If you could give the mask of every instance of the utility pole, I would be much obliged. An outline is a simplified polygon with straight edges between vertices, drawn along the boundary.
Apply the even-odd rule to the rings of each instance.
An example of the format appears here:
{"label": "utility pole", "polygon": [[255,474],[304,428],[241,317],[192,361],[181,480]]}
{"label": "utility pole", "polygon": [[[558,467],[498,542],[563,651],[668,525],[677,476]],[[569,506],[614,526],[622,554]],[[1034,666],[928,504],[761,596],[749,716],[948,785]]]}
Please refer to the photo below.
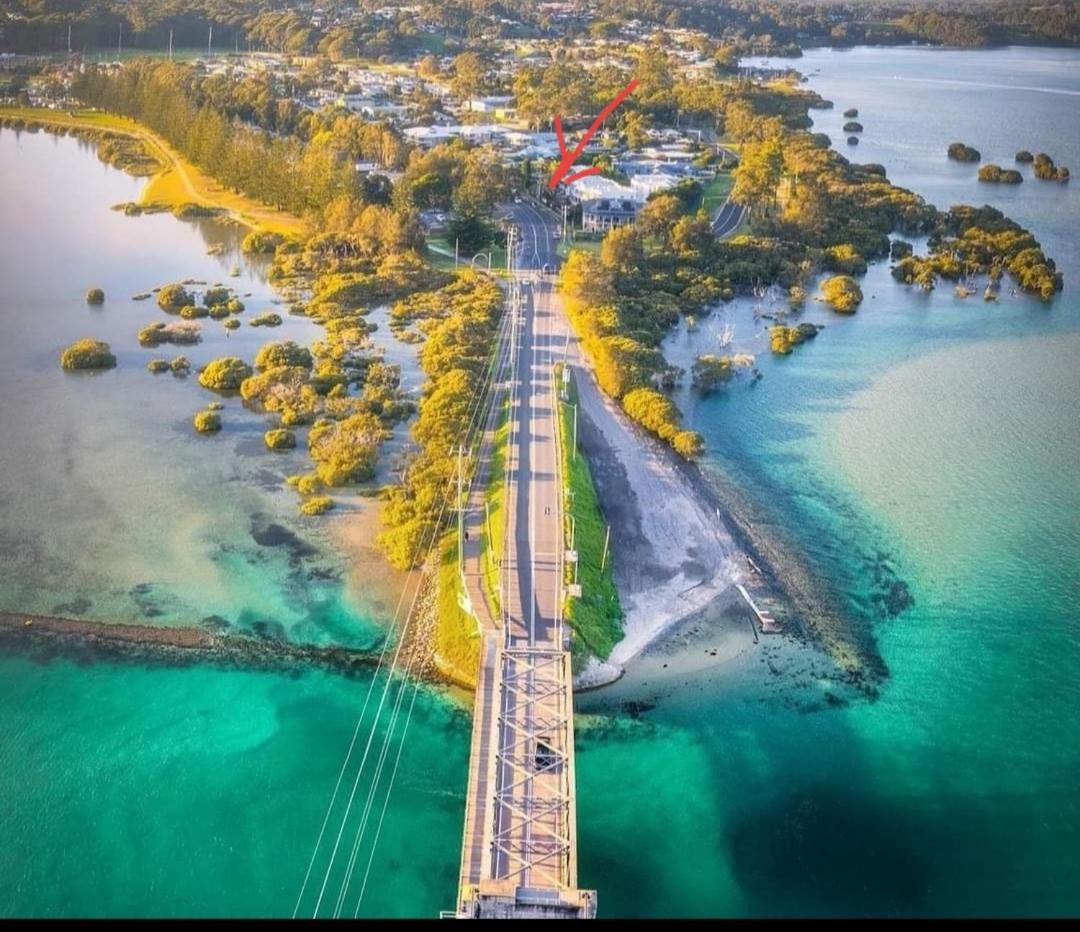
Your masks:
{"label": "utility pole", "polygon": [[458,505],[458,539],[459,561],[459,570],[462,580],[464,580],[464,504],[462,499],[463,485],[463,459],[464,449],[463,444],[459,444],[458,451],[457,501]]}
{"label": "utility pole", "polygon": [[492,569],[495,569],[494,543],[491,526],[490,513],[490,502],[485,498],[485,519],[487,538],[487,551],[489,560],[489,564]]}
{"label": "utility pole", "polygon": [[70,57],[72,48],[71,46],[72,28],[70,22],[68,26],[67,39],[67,52]]}
{"label": "utility pole", "polygon": [[455,238],[455,250],[454,254],[455,264],[455,268],[457,268],[459,263],[459,238]]}
{"label": "utility pole", "polygon": [[169,33],[168,56],[170,63],[173,59],[173,40],[174,36],[173,29],[170,28]]}
{"label": "utility pole", "polygon": [[118,62],[122,54],[122,38],[123,24],[121,20],[119,27],[118,50]]}
{"label": "utility pole", "polygon": [[[571,537],[570,548],[572,551],[576,549],[576,520],[572,512],[569,516],[571,521]],[[574,584],[577,585],[579,580],[578,577],[580,559],[574,559]]]}
{"label": "utility pole", "polygon": [[600,569],[602,574],[606,565],[606,560],[608,553],[611,527],[607,524],[606,530],[605,541],[603,551],[601,568]]}

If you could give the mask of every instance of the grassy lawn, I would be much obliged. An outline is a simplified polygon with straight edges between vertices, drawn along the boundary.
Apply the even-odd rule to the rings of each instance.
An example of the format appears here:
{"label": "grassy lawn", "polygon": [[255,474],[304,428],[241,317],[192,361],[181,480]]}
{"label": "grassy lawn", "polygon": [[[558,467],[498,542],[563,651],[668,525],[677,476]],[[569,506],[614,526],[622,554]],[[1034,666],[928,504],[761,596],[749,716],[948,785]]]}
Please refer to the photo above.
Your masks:
{"label": "grassy lawn", "polygon": [[481,539],[481,559],[484,570],[484,589],[493,615],[498,618],[501,611],[499,592],[500,573],[499,562],[504,555],[506,521],[505,506],[506,491],[505,472],[507,448],[509,436],[509,398],[504,401],[494,438],[489,479],[485,495],[488,514],[488,521]]}
{"label": "grassy lawn", "polygon": [[[577,582],[582,586],[582,597],[569,599],[564,615],[574,632],[573,649],[575,669],[579,668],[590,654],[605,660],[622,636],[621,622],[623,614],[613,576],[613,562],[610,552],[601,571],[606,530],[606,524],[602,515],[588,464],[583,454],[573,455],[573,405],[578,401],[576,387],[571,380],[569,388],[570,403],[559,401],[566,532],[569,540],[572,514],[575,526],[575,546],[578,553]],[[574,565],[567,563],[567,580],[574,580]],[[557,378],[561,381],[561,372],[557,372]]]}
{"label": "grassy lawn", "polygon": [[461,685],[475,685],[479,664],[481,636],[475,619],[461,608],[458,599],[463,590],[458,564],[458,541],[456,528],[446,532],[439,544],[439,563],[438,567],[435,642],[434,646],[438,664],[443,672]]}
{"label": "grassy lawn", "polygon": [[439,55],[443,54],[445,47],[445,36],[440,34],[430,33],[423,32],[419,34],[420,41],[426,52],[433,54]]}
{"label": "grassy lawn", "polygon": [[557,252],[560,257],[565,259],[573,250],[581,250],[598,254],[600,252],[602,241],[598,239],[595,240],[580,238],[569,243],[560,241],[557,247]]}
{"label": "grassy lawn", "polygon": [[704,186],[701,205],[710,215],[726,200],[734,182],[729,172],[721,172]]}
{"label": "grassy lawn", "polygon": [[305,226],[299,218],[227,189],[186,160],[162,138],[141,124],[121,116],[95,111],[70,111],[12,107],[0,107],[0,116],[16,117],[46,125],[84,128],[118,133],[139,138],[163,166],[163,170],[151,178],[140,193],[140,204],[160,203],[171,207],[186,203],[193,203],[225,209],[236,219],[254,229],[268,230],[288,235],[301,233]]}
{"label": "grassy lawn", "polygon": [[[431,264],[440,269],[451,270],[455,269],[454,252],[454,242],[448,241],[445,235],[440,236],[430,235],[425,238],[428,246],[428,257]],[[501,277],[505,276],[506,258],[505,246],[497,245],[491,248],[492,257],[491,274]],[[469,267],[473,256],[462,253],[459,255],[458,268]],[[486,257],[477,258],[476,267],[481,270],[487,271],[487,264]]]}

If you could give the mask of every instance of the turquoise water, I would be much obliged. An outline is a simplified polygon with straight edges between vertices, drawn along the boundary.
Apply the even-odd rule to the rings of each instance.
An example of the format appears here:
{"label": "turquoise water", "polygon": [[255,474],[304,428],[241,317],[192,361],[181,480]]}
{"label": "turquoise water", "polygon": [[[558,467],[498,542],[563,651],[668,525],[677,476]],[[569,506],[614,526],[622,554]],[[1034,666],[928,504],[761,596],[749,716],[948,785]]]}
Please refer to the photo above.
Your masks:
{"label": "turquoise water", "polygon": [[[893,284],[883,264],[866,275],[864,306],[850,319],[810,304],[804,318],[828,324],[817,340],[782,360],[768,357],[748,302],[671,339],[670,356],[688,359],[732,320],[738,349],[758,353],[763,379],[702,401],[687,393],[679,401],[710,443],[709,467],[733,476],[766,521],[776,522],[880,654],[889,672],[875,701],[838,692],[814,653],[774,639],[660,689],[627,682],[656,707],[627,715],[618,690],[581,696],[577,758],[580,883],[599,889],[603,915],[1064,914],[1080,912],[1080,689],[1074,672],[1080,656],[1080,503],[1075,483],[1080,417],[1080,254],[1075,245],[1076,189],[1027,181],[1017,190],[977,185],[973,171],[946,162],[944,148],[957,138],[988,152],[1044,149],[1067,164],[1080,147],[1080,55],[1049,50],[963,52],[883,49],[809,53],[800,64],[838,110],[816,114],[824,127],[853,105],[867,129],[857,155],[940,204],[991,201],[1029,225],[1066,272],[1066,290],[1051,306],[1007,293],[998,304],[956,299],[946,287],[925,298]],[[0,448],[0,528],[25,511],[17,538],[0,548],[0,592],[27,610],[94,592],[91,617],[143,616],[131,587],[159,580],[163,624],[214,612],[239,623],[274,617],[295,637],[369,637],[386,592],[371,593],[378,563],[340,567],[332,532],[299,522],[264,454],[249,457],[233,432],[202,445],[182,431],[203,398],[196,385],[153,382],[128,336],[153,309],[112,300],[176,277],[222,277],[199,229],[165,217],[125,218],[104,208],[132,196],[136,185],[66,140],[24,136],[17,153],[1,132],[3,202],[21,196],[19,216],[47,216],[34,171],[67,176],[74,204],[27,230],[0,223],[0,308],[12,338],[0,345],[5,397],[27,380],[20,409],[42,395],[106,419],[63,418],[65,437],[80,439],[75,457],[47,429],[40,442],[5,402],[2,427],[20,443]],[[293,675],[0,657],[0,913],[7,915],[289,915],[368,682],[311,672]],[[463,803],[469,719],[447,696],[421,691],[361,915],[429,915],[454,903]],[[70,338],[114,331],[122,368],[67,388],[54,354]],[[298,566],[331,570],[331,580],[301,582],[294,555],[251,543],[251,514],[265,513],[318,548]],[[47,250],[59,216],[70,259],[8,291],[38,250]],[[877,597],[890,573],[907,585],[915,603],[891,619]],[[214,569],[218,539],[259,560],[239,577]],[[118,505],[168,489],[146,534]],[[88,532],[97,514],[109,514],[130,542]],[[92,283],[111,296],[98,318],[80,298]],[[228,409],[226,426],[258,436],[261,426]],[[311,585],[345,613],[312,613]],[[20,445],[39,442],[54,454],[25,464]],[[97,430],[140,465],[116,465]],[[131,375],[123,398],[97,386]],[[46,560],[23,558],[19,541],[28,540]],[[246,287],[271,296],[253,269]],[[202,532],[175,536],[188,520]]]}
{"label": "turquoise water", "polygon": [[[895,913],[1066,914],[1080,911],[1080,692],[1074,672],[1080,659],[1080,496],[1074,480],[1080,445],[1080,256],[1075,237],[1077,189],[1027,180],[1014,191],[977,185],[973,171],[944,159],[949,141],[965,140],[1006,165],[1017,148],[1045,149],[1066,164],[1080,149],[1080,55],[1050,50],[979,52],[861,49],[809,53],[798,65],[837,109],[813,114],[847,156],[885,164],[892,179],[923,193],[939,205],[991,202],[1029,226],[1065,271],[1066,290],[1050,305],[1007,293],[998,304],[958,299],[946,285],[926,298],[893,284],[885,264],[874,265],[864,282],[865,304],[848,320],[812,303],[803,318],[827,325],[817,340],[784,359],[769,357],[749,302],[731,307],[693,333],[673,336],[669,355],[685,363],[715,340],[724,321],[735,323],[735,348],[756,354],[764,379],[707,399],[679,399],[710,446],[708,467],[737,477],[763,522],[776,522],[804,554],[821,585],[835,592],[852,625],[872,637],[889,672],[877,700],[807,714],[805,699],[788,708],[796,682],[814,677],[791,668],[793,686],[766,693],[753,673],[723,671],[704,686],[668,696],[646,717],[658,734],[649,751],[688,760],[679,770],[681,810],[697,817],[663,841],[661,857],[634,857],[639,887],[608,886],[606,905],[616,911],[765,914]],[[877,596],[892,573],[906,584],[915,604],[891,619]],[[849,152],[836,128],[848,106],[857,106],[866,129],[859,149]],[[690,861],[716,881],[698,897],[676,899]],[[581,864],[595,864],[601,841],[595,839]]]}

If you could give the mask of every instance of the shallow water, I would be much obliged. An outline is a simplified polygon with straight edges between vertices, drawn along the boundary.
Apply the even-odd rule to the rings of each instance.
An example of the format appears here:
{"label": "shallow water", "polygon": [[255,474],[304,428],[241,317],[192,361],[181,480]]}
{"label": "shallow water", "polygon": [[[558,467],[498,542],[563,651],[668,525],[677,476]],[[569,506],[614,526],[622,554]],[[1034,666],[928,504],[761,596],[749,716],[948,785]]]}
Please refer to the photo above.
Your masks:
{"label": "shallow water", "polygon": [[[1080,91],[1080,55],[1047,50],[961,53],[881,49],[810,53],[800,62],[838,109],[816,113],[823,125],[854,104],[867,131],[857,154],[940,204],[990,200],[1029,225],[1066,272],[1066,291],[1049,307],[1025,297],[959,301],[946,287],[925,298],[892,283],[885,264],[870,269],[859,314],[844,319],[811,302],[804,318],[828,324],[817,340],[784,359],[764,356],[751,304],[739,303],[670,342],[676,360],[710,348],[725,316],[736,323],[736,348],[758,353],[763,379],[705,399],[679,398],[692,423],[707,435],[711,458],[800,549],[819,578],[873,637],[891,672],[874,703],[840,694],[815,653],[776,638],[665,685],[654,707],[627,714],[618,691],[581,696],[577,758],[580,883],[597,888],[603,915],[1024,913],[1065,914],[1080,911],[1080,751],[1077,747],[1078,506],[1076,489],[1080,257],[1074,243],[1075,186],[987,187],[943,158],[947,143],[959,138],[989,152],[1044,148],[1063,161],[1080,148],[1076,95],[1025,91],[1008,107],[986,89],[943,91],[938,83],[906,82],[900,102],[891,74],[996,85],[1005,71],[1018,84]],[[5,914],[289,915],[367,684],[364,679],[32,662],[0,657],[0,851],[0,909]],[[249,554],[251,512],[268,513],[321,548],[315,563],[334,565],[333,552],[293,517],[294,499],[263,473],[269,454],[241,456],[230,404],[223,436],[204,443],[184,432],[205,394],[194,384],[155,383],[131,345],[138,322],[157,313],[122,296],[179,277],[221,277],[197,230],[168,217],[123,218],[103,208],[133,196],[136,184],[65,142],[38,136],[33,160],[18,159],[9,133],[0,133],[4,199],[20,195],[29,217],[49,210],[5,169],[78,177],[65,195],[80,206],[32,236],[0,223],[0,256],[26,243],[21,264],[61,229],[70,256],[88,248],[94,260],[0,300],[6,317],[45,287],[55,296],[33,306],[57,324],[34,352],[5,340],[0,379],[35,380],[33,391],[116,419],[117,468],[86,427],[68,478],[54,464],[30,465],[4,445],[0,511],[25,514],[19,534],[52,560],[36,586],[21,581],[35,564],[4,546],[0,591],[49,607],[54,589],[81,578],[94,594],[94,617],[140,611],[130,586],[159,577],[185,606],[230,617],[256,598],[295,635],[334,637],[366,628],[352,609],[336,627],[310,615],[311,584],[293,585],[287,555],[271,555],[238,578],[212,571],[218,534]],[[460,844],[469,719],[446,697],[422,691],[362,915],[429,915],[453,903]],[[137,544],[96,540],[111,556],[97,565],[91,547],[62,533],[69,514],[84,529],[99,512],[79,501],[96,495],[124,520],[116,485],[145,483],[148,461],[157,473],[172,461],[187,510],[162,501],[163,529],[193,511],[197,528],[184,543],[122,523]],[[121,369],[75,383],[58,371],[54,354],[72,338],[115,331]],[[889,621],[876,598],[889,570],[908,585],[915,604]],[[100,313],[86,308],[80,296],[91,283],[104,286],[111,299]],[[151,274],[135,273],[125,256],[161,248]],[[123,403],[97,386],[127,377],[137,403]],[[716,649],[718,636],[707,630],[686,650]],[[171,575],[169,559],[186,561],[187,573]],[[33,510],[14,500],[39,495]],[[341,587],[327,581],[331,605]]]}
{"label": "shallow water", "polygon": [[[705,400],[686,392],[680,400],[710,447],[707,467],[735,477],[763,521],[775,522],[845,608],[849,624],[871,633],[890,673],[877,700],[816,713],[791,685],[766,693],[745,663],[662,701],[648,719],[691,736],[712,762],[683,772],[685,797],[717,799],[718,840],[698,845],[687,831],[683,850],[725,856],[714,898],[686,908],[694,913],[723,908],[738,894],[736,911],[751,914],[897,913],[1068,914],[1080,909],[1080,750],[1075,743],[1080,695],[1073,671],[1080,656],[1079,498],[1073,478],[1080,444],[1080,256],[1075,243],[1076,188],[1032,180],[1009,190],[977,183],[974,169],[945,159],[948,142],[965,140],[1004,165],[1018,148],[1044,149],[1065,163],[1080,149],[1080,57],[1075,52],[1021,50],[969,53],[922,50],[857,49],[808,53],[797,65],[837,107],[812,114],[847,157],[884,163],[891,178],[942,205],[990,202],[1031,228],[1065,273],[1066,289],[1051,305],[1007,292],[999,303],[957,299],[947,285],[924,297],[893,283],[883,262],[873,266],[862,284],[866,299],[856,316],[843,318],[812,302],[801,318],[827,325],[816,340],[786,358],[770,357],[751,302],[739,302],[670,341],[670,355],[684,365],[715,343],[725,321],[735,323],[735,349],[757,353],[762,381],[743,381]],[[814,666],[773,646],[766,660],[812,694]],[[858,106],[865,131],[860,147],[849,151],[837,129],[848,106]],[[882,591],[898,579],[915,603],[892,619]],[[679,876],[666,870],[664,888],[673,896]],[[989,91],[1005,74],[1017,90]],[[666,898],[657,913],[677,908]]]}

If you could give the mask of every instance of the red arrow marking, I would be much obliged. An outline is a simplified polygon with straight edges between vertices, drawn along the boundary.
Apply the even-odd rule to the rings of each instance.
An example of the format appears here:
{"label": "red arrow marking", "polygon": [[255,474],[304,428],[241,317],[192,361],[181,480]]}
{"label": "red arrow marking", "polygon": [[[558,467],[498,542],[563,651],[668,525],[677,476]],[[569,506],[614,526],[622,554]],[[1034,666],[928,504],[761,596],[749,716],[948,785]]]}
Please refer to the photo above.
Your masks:
{"label": "red arrow marking", "polygon": [[563,180],[567,185],[585,176],[599,173],[601,169],[597,166],[584,169],[566,177],[577,159],[608,116],[639,86],[636,77],[607,105],[582,137],[576,148],[571,153],[567,150],[560,116],[555,116],[554,121],[557,138],[562,157],[561,161],[549,182],[549,188],[553,189]]}

